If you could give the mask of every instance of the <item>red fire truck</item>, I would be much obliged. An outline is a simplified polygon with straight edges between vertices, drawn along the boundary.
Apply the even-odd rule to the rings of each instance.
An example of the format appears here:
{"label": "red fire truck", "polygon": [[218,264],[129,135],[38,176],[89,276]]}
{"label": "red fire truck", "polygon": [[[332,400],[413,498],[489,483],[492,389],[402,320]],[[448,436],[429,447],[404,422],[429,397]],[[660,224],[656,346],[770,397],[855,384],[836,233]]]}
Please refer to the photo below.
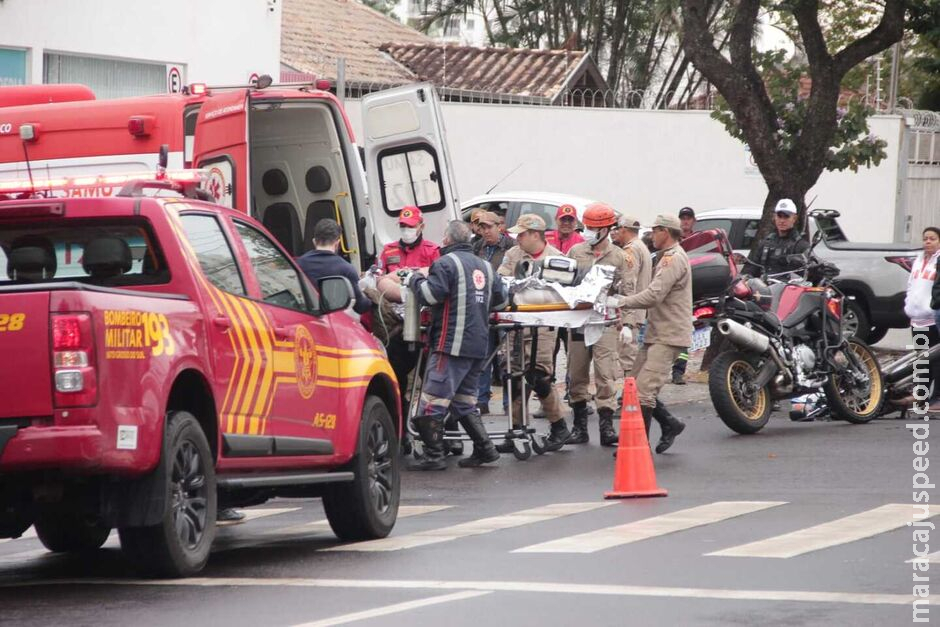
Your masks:
{"label": "red fire truck", "polygon": [[[0,196],[28,194],[28,199],[0,200],[0,439],[0,538],[18,537],[32,524],[41,542],[52,551],[88,551],[103,546],[113,528],[138,569],[169,576],[193,575],[205,565],[214,538],[217,507],[253,506],[275,496],[322,497],[330,526],[344,540],[387,536],[396,520],[399,499],[398,436],[401,432],[397,384],[381,344],[345,311],[354,293],[347,278],[326,276],[313,286],[259,223],[240,212],[190,198],[197,180],[191,171],[143,182],[124,175],[41,178],[42,198],[33,192],[40,179],[0,182]],[[109,198],[56,198],[56,193],[113,187],[118,190]],[[159,198],[145,194],[153,189],[183,197]]]}
{"label": "red fire truck", "polygon": [[[438,242],[448,220],[457,219],[459,210],[438,102],[432,85],[420,84],[370,94],[361,101],[365,140],[361,154],[344,108],[335,96],[310,84],[258,87],[270,81],[265,77],[250,87],[207,88],[203,85],[190,85],[183,93],[99,101],[81,100],[0,108],[0,180],[154,170],[161,146],[169,147],[169,168],[195,167],[209,170],[207,189],[217,203],[246,212],[266,226],[293,256],[310,249],[313,229],[320,219],[328,217],[339,220],[344,233],[343,254],[362,270],[371,265],[382,245],[398,238],[397,215],[405,205],[417,205],[425,215],[427,237]],[[117,191],[112,187],[74,189],[74,196],[109,196]]]}

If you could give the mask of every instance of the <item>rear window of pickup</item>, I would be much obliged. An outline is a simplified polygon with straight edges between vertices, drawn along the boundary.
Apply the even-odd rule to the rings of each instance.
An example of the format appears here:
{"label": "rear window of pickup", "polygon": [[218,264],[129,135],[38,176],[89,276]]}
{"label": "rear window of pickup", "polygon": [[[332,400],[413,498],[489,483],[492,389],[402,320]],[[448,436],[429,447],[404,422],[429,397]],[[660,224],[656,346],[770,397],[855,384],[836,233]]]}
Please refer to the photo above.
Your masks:
{"label": "rear window of pickup", "polygon": [[99,218],[83,220],[48,220],[21,222],[4,226],[0,236],[0,285],[30,284],[63,281],[72,281],[112,287],[161,284],[170,281],[170,275],[162,253],[148,221],[141,218]]}

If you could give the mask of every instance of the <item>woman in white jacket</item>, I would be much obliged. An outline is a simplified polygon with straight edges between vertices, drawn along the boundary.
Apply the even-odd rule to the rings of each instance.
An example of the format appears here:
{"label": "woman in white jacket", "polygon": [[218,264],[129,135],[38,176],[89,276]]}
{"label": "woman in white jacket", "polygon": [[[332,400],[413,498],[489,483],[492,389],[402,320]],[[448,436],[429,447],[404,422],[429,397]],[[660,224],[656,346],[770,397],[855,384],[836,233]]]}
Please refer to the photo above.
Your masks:
{"label": "woman in white jacket", "polygon": [[[926,334],[931,347],[940,343],[940,335],[935,318],[936,313],[931,307],[931,298],[933,286],[937,278],[938,266],[940,259],[940,228],[928,227],[922,232],[923,250],[914,261],[908,281],[904,311],[911,321],[913,335]],[[940,410],[940,402],[936,399],[940,398],[940,366],[931,366],[930,380],[935,383],[930,399],[932,412]]]}

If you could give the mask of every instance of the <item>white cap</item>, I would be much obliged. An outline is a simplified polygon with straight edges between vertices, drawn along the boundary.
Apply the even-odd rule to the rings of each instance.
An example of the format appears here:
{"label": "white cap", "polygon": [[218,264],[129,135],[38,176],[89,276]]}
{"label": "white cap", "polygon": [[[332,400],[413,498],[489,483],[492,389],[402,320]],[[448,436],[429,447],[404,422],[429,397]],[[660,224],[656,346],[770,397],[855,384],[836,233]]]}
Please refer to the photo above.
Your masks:
{"label": "white cap", "polygon": [[777,204],[774,211],[776,212],[788,213],[794,215],[798,213],[797,207],[793,201],[785,198],[780,200]]}

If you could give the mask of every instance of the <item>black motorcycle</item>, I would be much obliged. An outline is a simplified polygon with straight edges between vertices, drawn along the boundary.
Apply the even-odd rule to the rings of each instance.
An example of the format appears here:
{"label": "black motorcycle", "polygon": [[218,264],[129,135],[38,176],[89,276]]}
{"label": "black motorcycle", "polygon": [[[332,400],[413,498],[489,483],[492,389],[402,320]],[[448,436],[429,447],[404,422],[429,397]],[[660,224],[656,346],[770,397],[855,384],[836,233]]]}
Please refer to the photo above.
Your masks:
{"label": "black motorcycle", "polygon": [[709,370],[709,392],[716,411],[728,427],[741,434],[754,434],[766,425],[774,401],[814,392],[822,388],[833,416],[854,423],[865,423],[878,416],[885,399],[885,385],[877,360],[869,347],[860,340],[843,338],[842,309],[845,297],[831,282],[838,274],[838,268],[813,258],[811,249],[807,254],[791,257],[791,262],[800,264],[801,279],[768,285],[765,281],[745,275],[736,278],[719,300],[713,325],[734,347],[718,355]]}

